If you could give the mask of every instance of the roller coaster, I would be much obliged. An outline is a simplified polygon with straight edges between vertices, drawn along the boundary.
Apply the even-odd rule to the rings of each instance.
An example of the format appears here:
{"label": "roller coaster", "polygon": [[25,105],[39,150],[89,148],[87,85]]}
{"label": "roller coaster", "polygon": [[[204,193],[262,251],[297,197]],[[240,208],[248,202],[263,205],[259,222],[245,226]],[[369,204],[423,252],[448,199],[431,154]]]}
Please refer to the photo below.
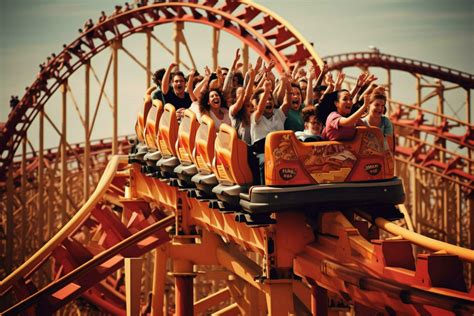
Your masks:
{"label": "roller coaster", "polygon": [[[64,116],[60,127],[44,112],[47,101],[60,88],[63,108],[67,109],[68,80],[80,67],[85,67],[87,92],[93,57],[110,47],[112,51],[107,70],[118,67],[117,50],[126,50],[121,40],[133,34],[145,34],[148,41],[154,38],[153,27],[174,22],[176,43],[187,45],[183,35],[183,22],[202,23],[231,34],[267,61],[275,61],[277,72],[285,71],[302,59],[323,65],[309,43],[281,17],[250,1],[195,1],[146,4],[115,12],[83,32],[43,69],[1,128],[2,244],[5,250],[0,287],[2,315],[86,312],[93,314],[260,315],[334,315],[342,313],[361,315],[472,315],[474,311],[472,280],[474,222],[472,208],[474,132],[470,119],[470,93],[474,86],[473,75],[418,61],[375,52],[361,52],[326,57],[330,70],[382,68],[386,71],[388,96],[392,94],[391,71],[400,71],[415,75],[417,102],[410,104],[390,100],[390,116],[396,128],[396,147],[393,155],[383,150],[380,130],[360,127],[353,142],[300,143],[288,130],[267,135],[265,147],[265,185],[256,184],[247,160],[247,145],[239,140],[234,129],[224,124],[217,131],[212,120],[204,116],[200,124],[188,109],[179,125],[173,104],[143,104],[137,115],[136,135],[120,138],[117,131],[117,83],[114,75],[114,100],[110,103],[114,117],[113,138],[96,141],[89,140],[98,108],[90,121],[89,97],[84,115],[85,143],[76,145],[67,143]],[[447,90],[466,91],[465,119],[446,114]],[[44,150],[42,130],[45,118],[61,137],[59,149]],[[34,120],[40,120],[40,146],[29,154],[27,132]],[[150,81],[150,52],[148,48],[146,67],[147,85]],[[422,106],[437,97],[436,109]],[[104,80],[101,84],[99,100],[106,97]],[[174,54],[177,63],[183,63],[176,44]],[[217,49],[213,50],[214,64],[217,64]],[[423,89],[433,90],[423,97]],[[14,155],[21,146],[21,156]]]}

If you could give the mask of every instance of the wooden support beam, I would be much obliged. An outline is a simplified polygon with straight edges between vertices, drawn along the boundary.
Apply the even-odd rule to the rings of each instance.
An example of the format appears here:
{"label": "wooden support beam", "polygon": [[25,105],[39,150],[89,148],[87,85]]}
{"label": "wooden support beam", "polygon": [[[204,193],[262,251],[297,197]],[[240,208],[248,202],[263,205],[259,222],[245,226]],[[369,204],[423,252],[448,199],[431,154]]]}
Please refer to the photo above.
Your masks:
{"label": "wooden support beam", "polygon": [[115,41],[112,46],[113,54],[113,108],[112,112],[113,112],[113,126],[112,147],[112,155],[118,155],[118,52],[120,45],[120,41]]}
{"label": "wooden support beam", "polygon": [[[45,185],[44,168],[44,109],[41,109],[39,115],[39,131],[38,135],[39,141],[39,146],[38,157],[39,161],[38,168],[38,184],[37,207],[37,218],[39,227],[44,227],[44,217],[45,213],[44,200]],[[45,235],[39,233],[38,242],[42,245],[44,241]],[[46,235],[47,230],[43,230]]]}
{"label": "wooden support beam", "polygon": [[312,315],[317,316],[327,316],[328,314],[328,299],[327,290],[324,288],[316,284],[315,284],[311,286],[311,309]]}
{"label": "wooden support beam", "polygon": [[90,67],[90,60],[85,66],[85,110],[84,123],[85,139],[84,143],[83,166],[83,195],[84,195],[83,199],[84,203],[88,199],[90,192],[90,179],[89,181],[90,171],[90,73],[91,65]]}
{"label": "wooden support beam", "polygon": [[124,258],[125,268],[125,276],[126,298],[126,306],[127,316],[134,316],[140,314],[140,292],[141,288],[142,266],[143,258]]}
{"label": "wooden support beam", "polygon": [[61,178],[61,188],[60,193],[61,197],[60,201],[61,215],[61,221],[63,225],[67,222],[67,179],[68,175],[67,170],[67,100],[68,82],[66,81],[61,85],[62,101],[62,117],[61,140]]}
{"label": "wooden support beam", "polygon": [[268,289],[265,294],[266,294],[266,300],[267,304],[268,314],[274,316],[294,314],[293,294],[292,285],[292,280],[288,279],[279,279],[277,280],[267,280],[266,283]]}
{"label": "wooden support beam", "polygon": [[152,304],[151,315],[154,316],[161,316],[166,315],[164,300],[165,295],[166,275],[166,268],[167,256],[165,251],[167,246],[162,246],[155,249],[155,258],[153,274]]}
{"label": "wooden support beam", "polygon": [[230,298],[230,292],[228,287],[226,287],[216,292],[211,294],[204,298],[194,303],[194,312],[195,314],[204,313],[210,308],[217,305],[223,301],[224,301]]}
{"label": "wooden support beam", "polygon": [[151,76],[152,72],[151,65],[151,29],[147,29],[145,33],[146,35],[146,88],[150,87],[151,85]]}
{"label": "wooden support beam", "polygon": [[[26,178],[26,162],[27,138],[27,134],[25,133],[22,139],[22,151],[21,155],[22,159],[21,164],[20,196],[21,210],[21,228],[20,249],[19,258],[20,262],[23,262],[25,258],[26,252],[27,233],[29,224],[28,215],[27,203],[26,188],[27,183]],[[40,231],[37,233],[42,234],[41,227],[36,228]]]}
{"label": "wooden support beam", "polygon": [[240,312],[238,305],[235,303],[232,304],[216,312],[211,314],[213,316],[234,316],[241,315]]}

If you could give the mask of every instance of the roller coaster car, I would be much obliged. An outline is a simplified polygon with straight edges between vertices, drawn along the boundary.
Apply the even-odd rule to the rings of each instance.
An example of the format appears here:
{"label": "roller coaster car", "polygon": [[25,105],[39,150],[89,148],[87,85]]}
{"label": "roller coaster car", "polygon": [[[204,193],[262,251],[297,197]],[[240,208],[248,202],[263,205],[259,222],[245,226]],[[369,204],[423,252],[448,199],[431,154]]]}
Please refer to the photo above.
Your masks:
{"label": "roller coaster car", "polygon": [[161,118],[163,111],[163,107],[162,102],[158,100],[153,101],[154,106],[152,106],[148,113],[144,134],[145,143],[147,147],[148,152],[144,155],[143,159],[146,165],[146,172],[150,174],[155,174],[158,170],[156,166],[157,161],[161,159],[161,153],[158,147],[157,142],[158,124]]}
{"label": "roller coaster car", "polygon": [[401,180],[394,177],[394,170],[393,157],[390,151],[384,151],[383,137],[379,128],[365,127],[357,127],[356,137],[350,141],[326,141],[309,143],[299,142],[292,131],[280,131],[271,133],[267,136],[265,146],[265,186],[252,186],[248,194],[240,193],[240,204],[245,211],[255,214],[269,212],[292,210],[302,207],[309,210],[325,207],[379,206],[389,208],[397,204],[403,203],[405,196]]}
{"label": "roller coaster car", "polygon": [[227,124],[221,124],[215,143],[215,154],[216,176],[219,184],[211,190],[222,201],[228,204],[230,208],[236,208],[240,209],[239,200],[240,202],[240,193],[248,192],[249,188],[253,183],[253,177],[252,172],[247,162],[248,146],[245,142],[239,139],[236,130]]}
{"label": "roller coaster car", "polygon": [[140,109],[137,114],[137,118],[135,126],[135,131],[137,138],[138,142],[132,150],[129,156],[129,162],[136,162],[143,163],[143,159],[144,155],[148,152],[147,147],[145,143],[145,138],[144,134],[145,128],[145,119],[148,115],[151,105],[149,102],[145,102],[143,106]]}
{"label": "roller coaster car", "polygon": [[178,126],[175,108],[172,104],[166,104],[165,106],[159,122],[158,145],[162,158],[158,161],[156,165],[161,171],[162,176],[166,178],[174,177],[174,169],[178,166],[179,162],[176,152],[176,146]]}
{"label": "roller coaster car", "polygon": [[212,163],[214,156],[214,147],[216,135],[215,124],[213,120],[208,115],[203,115],[201,118],[201,124],[196,133],[194,155],[194,160],[198,173],[191,178],[191,180],[199,191],[201,191],[203,197],[209,197],[213,195],[212,188],[218,184],[216,176],[217,173]]}
{"label": "roller coaster car", "polygon": [[199,127],[199,123],[197,120],[195,113],[188,109],[184,111],[178,131],[178,139],[176,145],[176,151],[180,164],[173,170],[179,179],[177,184],[181,187],[194,187],[194,185],[190,178],[198,173],[196,166],[193,159],[193,151],[195,147],[195,143],[196,133]]}

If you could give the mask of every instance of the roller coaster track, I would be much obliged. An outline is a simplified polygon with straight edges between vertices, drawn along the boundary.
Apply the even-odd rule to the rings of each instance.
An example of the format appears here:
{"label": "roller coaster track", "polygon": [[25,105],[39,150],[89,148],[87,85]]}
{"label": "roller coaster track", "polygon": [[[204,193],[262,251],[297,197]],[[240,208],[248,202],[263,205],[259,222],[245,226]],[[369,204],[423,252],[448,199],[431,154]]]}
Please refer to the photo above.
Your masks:
{"label": "roller coaster track", "polygon": [[[340,212],[320,213],[320,223],[310,227],[303,213],[277,213],[274,227],[249,227],[235,219],[233,214],[225,214],[209,207],[207,202],[187,197],[186,193],[158,179],[145,176],[138,165],[127,165],[127,157],[114,156],[109,163],[96,189],[90,198],[68,223],[32,257],[0,283],[0,293],[10,295],[13,290],[19,301],[3,312],[6,316],[25,312],[52,313],[83,293],[91,301],[110,313],[123,314],[123,302],[117,305],[117,295],[114,290],[101,285],[100,281],[124,265],[124,258],[138,256],[160,245],[168,245],[167,257],[178,261],[186,260],[195,264],[217,264],[223,266],[267,298],[268,314],[277,315],[293,312],[293,290],[299,287],[308,292],[308,285],[294,285],[290,271],[307,281],[311,286],[314,298],[327,290],[342,294],[345,300],[354,302],[356,311],[362,312],[371,310],[401,314],[426,313],[435,315],[439,313],[468,315],[474,311],[474,295],[468,292],[462,276],[462,260],[474,263],[474,251],[438,242],[396,226],[381,218],[368,218],[381,229],[385,229],[406,238],[378,240],[376,231],[370,228],[371,222],[348,218]],[[53,282],[41,289],[36,289],[31,280],[40,266],[46,264],[49,257],[55,258],[58,274]],[[245,250],[257,253],[263,257],[263,267],[231,248],[231,244],[236,244]],[[436,253],[418,255],[415,263],[411,244],[423,245]],[[113,208],[104,198],[106,193],[115,194],[120,208]],[[130,196],[121,196],[111,187],[119,187]],[[192,275],[191,271],[176,271],[175,276]],[[192,226],[200,229],[191,235]],[[230,244],[225,244],[219,235]],[[319,298],[318,305],[325,300]]]}
{"label": "roller coaster track", "polygon": [[352,52],[348,53],[334,55],[323,57],[328,63],[330,70],[338,70],[343,68],[356,66],[361,67],[379,67],[387,69],[398,70],[425,75],[454,83],[459,85],[465,89],[474,89],[474,75],[468,73],[442,66],[408,58],[396,56],[378,52]]}
{"label": "roller coaster track", "polygon": [[78,69],[88,63],[90,59],[112,45],[118,45],[121,40],[131,35],[151,29],[155,26],[168,23],[189,22],[205,24],[230,33],[252,48],[267,61],[275,61],[276,69],[281,72],[297,61],[304,59],[309,59],[315,63],[322,63],[309,43],[291,26],[274,13],[263,7],[251,1],[205,1],[157,3],[123,12],[115,12],[107,19],[86,30],[76,39],[47,64],[10,114],[6,123],[1,126],[0,141],[0,175],[4,177],[6,168],[10,164],[23,136],[40,111],[58,88]]}
{"label": "roller coaster track", "polygon": [[[298,311],[327,312],[328,291],[354,305],[356,311],[363,315],[376,311],[391,314],[452,314],[471,315],[474,311],[474,292],[466,287],[462,274],[463,268],[474,262],[474,252],[409,232],[381,218],[372,218],[359,211],[357,219],[349,212],[328,212],[309,219],[302,214],[275,214],[276,225],[253,228],[235,220],[234,214],[225,214],[209,207],[207,202],[188,197],[184,192],[157,179],[145,176],[136,164],[128,164],[125,157],[113,156],[93,194],[60,231],[29,259],[0,283],[1,296],[13,299],[4,314],[33,313],[52,313],[80,295],[108,313],[125,314],[125,301],[120,281],[110,276],[122,267],[127,258],[140,256],[156,248],[165,259],[169,258],[178,263],[174,275],[177,287],[195,274],[186,263],[221,266],[232,272],[239,286],[228,282],[228,287],[193,304],[195,312],[205,312],[206,308],[231,297],[235,303],[228,306],[228,311],[249,314],[259,308],[276,315],[294,312],[299,301],[304,305]],[[123,12],[117,12],[84,32],[46,66],[1,128],[0,139],[0,176],[5,177],[7,167],[20,165],[13,159],[26,131],[52,95],[77,70],[106,48],[120,43],[122,39],[164,23],[189,22],[202,23],[229,32],[251,47],[267,60],[275,60],[279,72],[301,59],[309,58],[315,63],[322,64],[308,43],[290,26],[272,12],[249,1],[198,1],[186,3],[158,3]],[[417,146],[398,143],[396,159],[434,174],[471,192],[473,188],[472,161],[470,157],[448,149],[445,142],[473,150],[473,124],[413,105],[398,103],[392,117],[396,126],[435,136],[436,142],[423,141],[417,133],[406,133]],[[379,53],[352,53],[326,57],[332,69],[374,66],[420,74],[452,82],[466,89],[474,89],[473,75],[435,65]],[[35,283],[35,275],[53,261],[56,273],[53,281],[41,289]],[[92,145],[93,151],[102,152],[114,146],[110,141]],[[399,237],[381,240],[376,229],[383,229]],[[414,244],[434,252],[430,254],[413,255]],[[82,154],[81,146],[72,146],[67,153],[73,157]],[[38,163],[37,157],[31,155],[24,163],[32,168]],[[59,159],[59,152],[51,151],[45,155],[48,160]],[[163,303],[154,300],[152,308],[157,315]],[[242,249],[257,255],[260,260],[253,260],[243,254]],[[426,124],[426,117],[436,117],[439,121]],[[19,178],[26,169],[16,169],[15,178]],[[466,133],[452,132],[452,127],[460,127]],[[164,269],[155,278],[163,280]],[[251,304],[263,299],[267,304]]]}

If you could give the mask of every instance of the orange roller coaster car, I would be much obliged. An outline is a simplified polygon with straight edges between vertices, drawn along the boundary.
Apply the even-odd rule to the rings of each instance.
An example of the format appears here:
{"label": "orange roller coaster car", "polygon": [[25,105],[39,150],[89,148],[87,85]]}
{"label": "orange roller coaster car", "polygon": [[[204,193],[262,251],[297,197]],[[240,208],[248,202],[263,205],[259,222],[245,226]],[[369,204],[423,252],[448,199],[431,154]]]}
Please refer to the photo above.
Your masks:
{"label": "orange roller coaster car", "polygon": [[307,143],[299,142],[292,131],[281,131],[272,133],[267,136],[265,147],[265,186],[255,186],[250,189],[249,194],[241,194],[241,204],[245,210],[251,213],[259,213],[293,209],[301,206],[311,208],[352,205],[356,203],[362,205],[392,206],[403,202],[405,197],[401,180],[394,177],[394,170],[393,157],[389,150],[384,150],[382,134],[378,128],[366,127],[358,127],[356,137],[349,141],[328,141]]}
{"label": "orange roller coaster car", "polygon": [[222,125],[216,136],[214,123],[210,117],[204,115],[200,125],[197,121],[195,115],[187,109],[178,130],[174,107],[167,103],[160,121],[158,136],[158,143],[162,158],[157,164],[157,168],[162,170],[160,177],[168,179],[169,184],[189,191],[189,196],[208,201],[212,207],[225,212],[231,211],[243,215],[248,222],[248,216],[268,215],[273,212],[301,209],[308,212],[337,207],[364,207],[365,211],[370,213],[370,209],[382,210],[386,218],[391,219],[402,217],[394,205],[403,203],[405,196],[401,180],[394,176],[394,166],[392,152],[383,147],[383,137],[379,129],[371,127],[358,127],[355,139],[347,141],[300,142],[291,131],[282,131],[270,133],[265,140],[265,185],[255,184],[254,172],[249,165],[253,154],[248,145],[239,139],[234,129],[226,124]]}

